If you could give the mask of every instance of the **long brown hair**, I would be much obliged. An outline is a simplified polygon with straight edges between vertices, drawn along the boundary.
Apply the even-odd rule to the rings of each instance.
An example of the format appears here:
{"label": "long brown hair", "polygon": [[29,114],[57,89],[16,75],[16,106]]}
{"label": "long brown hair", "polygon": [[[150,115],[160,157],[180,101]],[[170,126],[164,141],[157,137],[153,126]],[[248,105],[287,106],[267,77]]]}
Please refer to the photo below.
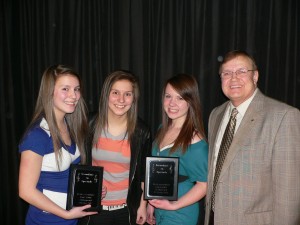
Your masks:
{"label": "long brown hair", "polygon": [[[206,140],[204,129],[200,101],[198,85],[196,80],[193,76],[185,74],[179,74],[172,77],[166,81],[163,89],[162,98],[162,102],[164,101],[165,91],[168,84],[172,86],[178,93],[189,105],[189,107],[186,118],[180,132],[173,145],[170,151],[171,154],[176,151],[179,147],[183,153],[185,153],[194,136],[198,135]],[[163,139],[172,121],[164,110],[162,110],[162,125],[158,132],[156,137],[156,141],[159,146]]]}
{"label": "long brown hair", "polygon": [[[54,110],[53,100],[53,96],[55,84],[58,78],[63,77],[61,76],[71,75],[75,77],[79,80],[80,87],[82,92],[82,85],[80,77],[73,69],[68,67],[64,65],[53,65],[46,69],[43,74],[33,117],[26,132],[38,121],[44,117],[48,124],[50,133],[53,141],[54,151],[57,163],[58,168],[59,168],[61,157],[61,141],[62,139],[58,127]],[[83,164],[86,162],[85,145],[85,136],[87,132],[88,128],[87,123],[87,108],[84,100],[82,96],[81,96],[73,113],[66,114],[65,117],[70,133],[70,137],[74,140],[78,147],[81,155],[81,161]]]}
{"label": "long brown hair", "polygon": [[115,82],[122,80],[127,80],[132,84],[133,90],[133,102],[130,108],[127,113],[127,132],[129,143],[131,139],[136,126],[137,121],[138,107],[139,89],[138,80],[136,76],[131,73],[127,71],[121,70],[117,70],[119,71],[115,71],[108,75],[104,82],[101,92],[99,103],[98,113],[94,129],[93,146],[97,143],[97,141],[100,136],[102,131],[106,129],[108,125],[108,101],[111,89]]}

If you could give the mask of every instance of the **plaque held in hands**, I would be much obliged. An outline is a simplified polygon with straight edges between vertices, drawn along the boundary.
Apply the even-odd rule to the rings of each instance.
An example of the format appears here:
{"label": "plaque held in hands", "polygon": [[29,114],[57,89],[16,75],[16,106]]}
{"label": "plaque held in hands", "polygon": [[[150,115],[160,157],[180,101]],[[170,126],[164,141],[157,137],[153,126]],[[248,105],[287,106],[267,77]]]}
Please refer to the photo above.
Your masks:
{"label": "plaque held in hands", "polygon": [[173,201],[178,199],[178,169],[179,157],[146,157],[146,169],[145,180],[144,195],[144,199],[162,199],[173,200]]}
{"label": "plaque held in hands", "polygon": [[76,165],[72,164],[70,167],[70,172],[68,188],[67,205],[67,211],[75,207],[90,204],[92,208],[89,208],[85,211],[99,211],[102,209],[101,204],[102,187],[103,171],[103,167],[82,165]]}

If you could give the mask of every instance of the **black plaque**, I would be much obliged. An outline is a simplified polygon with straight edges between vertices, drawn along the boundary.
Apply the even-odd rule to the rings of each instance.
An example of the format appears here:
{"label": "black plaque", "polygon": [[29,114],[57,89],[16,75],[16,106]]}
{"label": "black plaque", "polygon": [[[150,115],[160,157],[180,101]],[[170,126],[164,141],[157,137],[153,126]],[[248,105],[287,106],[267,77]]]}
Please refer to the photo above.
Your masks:
{"label": "black plaque", "polygon": [[102,207],[101,206],[102,183],[103,177],[103,167],[94,166],[80,165],[76,165],[72,164],[70,168],[69,184],[68,188],[67,205],[67,210],[73,209],[73,207],[86,205],[91,203],[91,208],[89,208],[85,211],[100,211]]}
{"label": "black plaque", "polygon": [[157,199],[178,200],[178,167],[179,157],[147,157],[146,160],[145,189],[144,187],[144,199]]}

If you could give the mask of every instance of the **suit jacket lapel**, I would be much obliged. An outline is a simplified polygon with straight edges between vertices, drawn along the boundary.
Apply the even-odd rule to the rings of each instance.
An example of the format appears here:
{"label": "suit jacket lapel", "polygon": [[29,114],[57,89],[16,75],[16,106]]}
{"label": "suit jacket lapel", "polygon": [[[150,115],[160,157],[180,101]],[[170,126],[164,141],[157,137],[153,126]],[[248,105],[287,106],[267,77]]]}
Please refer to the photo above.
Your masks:
{"label": "suit jacket lapel", "polygon": [[[211,143],[215,143],[216,139],[218,135],[219,130],[221,125],[222,120],[228,104],[224,104],[223,106],[223,110],[222,108],[221,111],[217,116],[215,120],[213,129],[212,134],[213,134],[211,139],[210,142]],[[215,150],[215,145],[213,145],[213,149],[212,154],[214,154]]]}
{"label": "suit jacket lapel", "polygon": [[246,112],[236,133],[234,137],[223,165],[219,180],[220,179],[221,181],[221,178],[228,169],[233,160],[238,152],[242,150],[241,146],[242,146],[245,140],[245,137],[249,136],[249,134],[255,124],[255,122],[260,115],[259,112],[263,107],[263,100],[264,96],[258,89],[258,91],[249,106]]}
{"label": "suit jacket lapel", "polygon": [[[224,114],[228,105],[229,101],[220,106],[220,109],[217,110],[221,112],[216,113],[215,119],[212,122],[213,126],[211,129],[212,131],[210,132],[211,136],[209,143],[215,143],[220,127]],[[215,154],[215,144],[212,144],[210,147],[209,156],[209,175],[208,180],[212,181],[208,183],[210,184],[210,186],[207,193],[207,196],[210,200],[210,194],[211,196],[210,190],[212,190],[213,180],[213,169],[214,171],[213,165],[210,165],[211,164],[213,163],[213,158]]]}

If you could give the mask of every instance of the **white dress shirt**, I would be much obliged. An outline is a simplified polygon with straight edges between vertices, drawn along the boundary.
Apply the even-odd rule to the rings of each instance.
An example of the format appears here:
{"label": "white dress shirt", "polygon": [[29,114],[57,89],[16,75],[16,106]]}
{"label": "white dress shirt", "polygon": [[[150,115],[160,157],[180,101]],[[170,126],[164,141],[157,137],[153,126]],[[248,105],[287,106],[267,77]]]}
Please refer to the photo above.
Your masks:
{"label": "white dress shirt", "polygon": [[[215,144],[215,150],[214,155],[213,164],[214,172],[216,166],[217,158],[222,140],[226,127],[229,121],[232,109],[235,108],[232,104],[230,101],[229,103],[224,114],[224,116],[222,120],[221,125],[219,129]],[[251,97],[237,107],[236,108],[238,111],[237,118],[236,116],[236,121],[235,134],[238,129],[241,122],[250,104],[254,97],[257,92],[257,89],[256,89]]]}

